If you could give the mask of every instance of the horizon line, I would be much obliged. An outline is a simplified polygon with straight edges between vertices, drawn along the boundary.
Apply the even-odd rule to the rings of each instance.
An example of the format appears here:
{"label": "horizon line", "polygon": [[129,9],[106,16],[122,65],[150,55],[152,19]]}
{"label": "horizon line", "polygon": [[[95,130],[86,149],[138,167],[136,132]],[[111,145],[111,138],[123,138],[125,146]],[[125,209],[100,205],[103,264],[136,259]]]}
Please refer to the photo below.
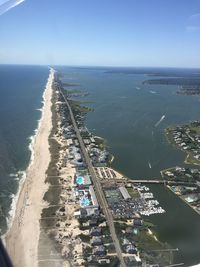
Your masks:
{"label": "horizon line", "polygon": [[87,65],[69,64],[48,64],[30,63],[0,63],[0,66],[4,65],[27,66],[44,66],[48,67],[55,66],[68,67],[85,68],[153,68],[161,68],[178,69],[200,69],[200,67],[183,66],[179,67],[181,66],[142,66],[132,65],[134,66],[119,65],[115,66],[111,65]]}

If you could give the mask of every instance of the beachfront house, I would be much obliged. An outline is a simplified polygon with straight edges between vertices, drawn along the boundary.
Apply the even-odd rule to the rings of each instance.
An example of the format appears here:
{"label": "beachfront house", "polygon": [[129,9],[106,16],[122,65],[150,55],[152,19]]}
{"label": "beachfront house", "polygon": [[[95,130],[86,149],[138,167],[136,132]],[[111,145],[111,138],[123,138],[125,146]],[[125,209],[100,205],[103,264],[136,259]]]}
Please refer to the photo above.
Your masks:
{"label": "beachfront house", "polygon": [[126,253],[133,254],[137,254],[137,249],[134,245],[130,244],[126,246]]}

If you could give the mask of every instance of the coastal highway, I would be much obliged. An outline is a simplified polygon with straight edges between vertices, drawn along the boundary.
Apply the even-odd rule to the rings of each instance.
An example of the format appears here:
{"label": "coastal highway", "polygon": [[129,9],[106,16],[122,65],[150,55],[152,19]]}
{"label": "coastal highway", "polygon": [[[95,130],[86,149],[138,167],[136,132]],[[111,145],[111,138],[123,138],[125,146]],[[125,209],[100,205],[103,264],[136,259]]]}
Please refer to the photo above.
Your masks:
{"label": "coastal highway", "polygon": [[112,215],[108,207],[107,202],[103,193],[103,192],[100,181],[99,181],[98,177],[97,177],[92,164],[85,147],[83,140],[81,136],[75,120],[74,115],[67,99],[59,86],[59,89],[62,96],[68,108],[72,122],[77,137],[80,145],[81,150],[88,168],[92,181],[94,185],[97,198],[105,216],[109,227],[111,236],[120,262],[121,267],[125,267],[126,266],[121,249],[117,235],[115,229]]}

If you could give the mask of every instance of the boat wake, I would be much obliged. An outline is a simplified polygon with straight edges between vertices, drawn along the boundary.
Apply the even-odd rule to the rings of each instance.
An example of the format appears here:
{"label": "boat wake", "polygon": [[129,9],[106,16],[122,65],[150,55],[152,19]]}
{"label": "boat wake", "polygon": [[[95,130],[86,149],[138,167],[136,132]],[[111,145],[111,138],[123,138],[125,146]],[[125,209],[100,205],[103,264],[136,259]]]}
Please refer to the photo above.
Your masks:
{"label": "boat wake", "polygon": [[158,127],[161,122],[165,119],[165,115],[163,115],[159,121],[155,124],[155,127]]}
{"label": "boat wake", "polygon": [[149,167],[151,170],[152,166],[150,162],[149,160],[148,163]]}

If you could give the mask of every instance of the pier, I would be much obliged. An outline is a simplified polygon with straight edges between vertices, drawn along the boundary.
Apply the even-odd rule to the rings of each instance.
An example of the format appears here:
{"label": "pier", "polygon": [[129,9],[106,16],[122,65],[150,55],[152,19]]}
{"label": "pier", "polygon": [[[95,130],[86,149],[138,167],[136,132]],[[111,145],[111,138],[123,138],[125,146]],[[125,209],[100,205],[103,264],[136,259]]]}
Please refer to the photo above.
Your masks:
{"label": "pier", "polygon": [[102,180],[101,183],[119,183],[130,184],[128,183],[135,184],[139,183],[142,184],[153,184],[170,185],[191,185],[196,185],[196,183],[186,182],[170,181],[165,180],[147,179],[130,179],[132,180],[124,179],[109,179],[107,180]]}

